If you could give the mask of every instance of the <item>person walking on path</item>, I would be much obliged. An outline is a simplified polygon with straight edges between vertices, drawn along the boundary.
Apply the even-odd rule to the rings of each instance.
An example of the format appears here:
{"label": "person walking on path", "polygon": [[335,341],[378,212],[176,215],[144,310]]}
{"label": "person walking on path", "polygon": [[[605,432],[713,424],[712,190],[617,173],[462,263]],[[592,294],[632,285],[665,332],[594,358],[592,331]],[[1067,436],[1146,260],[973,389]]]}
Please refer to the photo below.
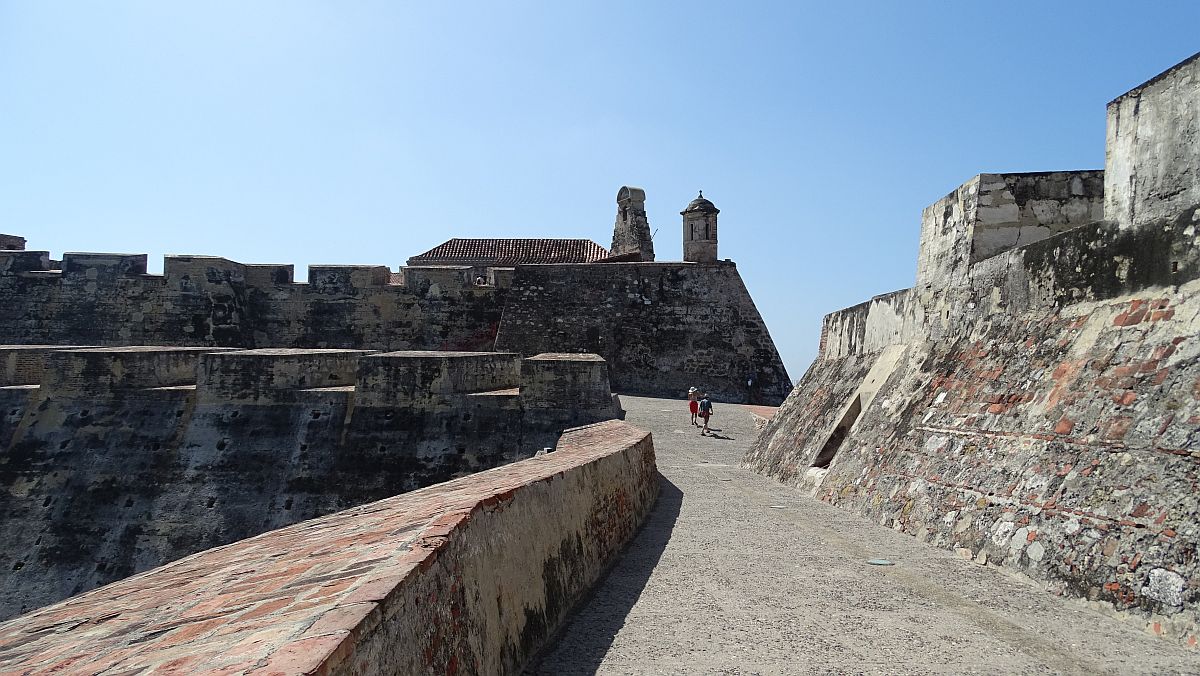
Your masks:
{"label": "person walking on path", "polygon": [[697,388],[691,387],[688,392],[689,407],[691,423],[694,426],[699,426],[697,422],[698,410],[698,404],[699,394]]}
{"label": "person walking on path", "polygon": [[712,403],[705,393],[698,403],[698,412],[703,421],[703,426],[701,432],[702,436],[709,433],[709,420],[713,412],[713,408]]}

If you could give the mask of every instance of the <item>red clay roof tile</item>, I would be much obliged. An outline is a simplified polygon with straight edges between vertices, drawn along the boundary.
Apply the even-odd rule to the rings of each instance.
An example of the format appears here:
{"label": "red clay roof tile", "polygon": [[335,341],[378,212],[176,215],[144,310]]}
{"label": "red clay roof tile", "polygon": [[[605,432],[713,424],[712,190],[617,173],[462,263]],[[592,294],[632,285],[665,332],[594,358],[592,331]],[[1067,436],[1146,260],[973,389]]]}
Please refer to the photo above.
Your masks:
{"label": "red clay roof tile", "polygon": [[430,250],[409,259],[409,265],[440,264],[462,261],[486,261],[499,265],[508,265],[542,263],[588,263],[607,257],[609,253],[604,247],[589,239],[513,238],[504,239],[488,238],[454,238]]}

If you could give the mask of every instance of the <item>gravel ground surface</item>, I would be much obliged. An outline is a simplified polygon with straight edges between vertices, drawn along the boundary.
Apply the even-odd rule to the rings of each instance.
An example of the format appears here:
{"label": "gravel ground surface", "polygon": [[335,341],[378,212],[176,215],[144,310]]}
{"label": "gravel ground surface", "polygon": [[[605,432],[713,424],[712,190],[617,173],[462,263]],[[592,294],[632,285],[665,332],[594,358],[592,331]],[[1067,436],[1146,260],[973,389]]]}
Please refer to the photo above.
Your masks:
{"label": "gravel ground surface", "polygon": [[[747,407],[717,404],[712,426],[720,430],[717,437],[703,437],[688,422],[686,402],[621,396],[630,422],[653,431],[663,493],[644,528],[536,669],[542,674],[763,674],[860,673],[883,674],[1200,673],[1200,654],[1151,636],[1130,625],[1046,593],[1029,579],[978,565],[808,497],[739,466],[754,433]],[[889,558],[893,567],[867,566],[871,558]]]}

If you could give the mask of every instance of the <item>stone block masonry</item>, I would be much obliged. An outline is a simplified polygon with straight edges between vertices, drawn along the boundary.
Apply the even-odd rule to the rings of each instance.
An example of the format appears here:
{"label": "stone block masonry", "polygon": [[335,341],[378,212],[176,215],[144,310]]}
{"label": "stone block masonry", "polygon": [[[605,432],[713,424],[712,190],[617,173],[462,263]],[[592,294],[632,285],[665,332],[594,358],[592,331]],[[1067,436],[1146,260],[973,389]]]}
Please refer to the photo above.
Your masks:
{"label": "stone block masonry", "polygon": [[213,549],[0,624],[0,664],[14,672],[311,673],[338,674],[432,673],[518,674],[602,574],[650,510],[659,488],[650,434],[615,420],[567,432],[557,452],[277,530],[225,547]]}
{"label": "stone block masonry", "polygon": [[612,263],[592,265],[530,265],[518,267],[497,338],[496,348],[529,356],[549,352],[591,352],[607,360],[614,389],[633,394],[683,398],[691,385],[707,390],[717,401],[778,405],[791,389],[789,378],[769,333],[734,264],[730,263]]}
{"label": "stone block masonry", "polygon": [[[1110,104],[1104,219],[1080,225],[1068,212],[1087,218],[1099,199],[1097,172],[979,176],[925,211],[917,285],[832,314],[823,322],[821,354],[746,455],[750,467],[898,530],[987,564],[1004,566],[1039,580],[1052,592],[1084,599],[1094,607],[1141,624],[1149,631],[1200,648],[1200,470],[1200,197],[1197,193],[1194,102],[1200,98],[1196,56]],[[1055,230],[1028,244],[1003,232],[1024,227],[1026,206]]]}
{"label": "stone block masonry", "polygon": [[25,238],[17,236],[4,234],[0,234],[0,250],[25,250],[26,241]]}
{"label": "stone block masonry", "polygon": [[1106,217],[1119,223],[1122,228],[1142,228],[1200,203],[1200,179],[1197,175],[1200,159],[1200,99],[1197,95],[1197,84],[1200,80],[1200,52],[1180,64],[1110,102],[1107,107],[1107,139],[1105,185],[1105,205]]}
{"label": "stone block masonry", "polygon": [[0,542],[0,616],[11,616],[190,554],[303,520],[527,458],[545,447],[555,447],[564,428],[616,417],[604,362],[591,354],[544,359],[550,368],[522,375],[519,355],[494,353],[404,352],[382,353],[342,349],[258,349],[141,347],[77,349],[35,346],[2,350],[9,386],[0,386],[0,508]]}
{"label": "stone block masonry", "polygon": [[[736,269],[730,262],[645,264],[595,263],[536,265],[489,269],[485,286],[473,283],[477,270],[469,266],[409,266],[394,274],[384,266],[310,266],[308,284],[295,283],[292,265],[248,265],[208,256],[167,256],[163,276],[146,274],[146,255],[67,253],[60,266],[44,251],[0,251],[0,344],[215,347],[305,349],[511,351],[526,357],[548,352],[596,352],[606,359],[618,390],[677,397],[693,385],[704,387],[723,401],[778,404],[790,389],[789,379],[769,334]],[[496,341],[502,322],[506,327],[504,340]]]}
{"label": "stone block masonry", "polygon": [[163,276],[146,274],[145,255],[66,253],[59,271],[44,251],[0,251],[0,344],[160,345],[254,348],[335,348],[385,350],[430,349],[492,349],[506,291],[471,285],[466,275],[409,273],[409,285],[391,283],[388,269],[381,266],[310,266],[310,284],[293,283],[292,265],[246,265],[221,258],[198,256],[170,256],[165,259]]}

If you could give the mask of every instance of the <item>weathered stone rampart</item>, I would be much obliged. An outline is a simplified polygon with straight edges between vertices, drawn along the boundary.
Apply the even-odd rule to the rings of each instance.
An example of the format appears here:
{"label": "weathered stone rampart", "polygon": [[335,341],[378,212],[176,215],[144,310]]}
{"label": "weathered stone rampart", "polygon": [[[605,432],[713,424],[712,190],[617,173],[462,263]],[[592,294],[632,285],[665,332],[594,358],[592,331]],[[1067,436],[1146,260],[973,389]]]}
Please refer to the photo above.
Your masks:
{"label": "weathered stone rampart", "polygon": [[615,420],[567,432],[553,453],[277,530],[225,547],[210,550],[0,624],[0,664],[18,673],[41,671],[93,673],[106,672],[229,673],[256,666],[268,673],[381,674],[394,673],[519,673],[604,571],[646,516],[659,490],[650,434]]}
{"label": "weathered stone rampart", "polygon": [[[258,349],[137,347],[57,350],[37,347],[6,349],[13,386],[0,387],[5,445],[0,451],[0,541],[0,616],[10,616],[193,553],[344,508],[526,458],[555,443],[564,428],[617,417],[621,413],[608,385],[605,364],[593,355],[555,355],[523,370],[518,355],[495,353],[405,352],[381,353],[341,349]],[[550,396],[563,398],[558,408],[548,406]]]}
{"label": "weathered stone rampart", "polygon": [[1200,179],[1197,175],[1200,159],[1200,103],[1197,96],[1197,83],[1200,79],[1200,52],[1190,58],[1108,103],[1105,185],[1105,217],[1117,222],[1123,228],[1139,228],[1162,219],[1169,219],[1200,202]]}
{"label": "weathered stone rampart", "polygon": [[292,265],[247,265],[211,256],[167,256],[163,275],[148,275],[146,255],[67,253],[59,265],[44,251],[0,251],[0,344],[101,345],[159,345],[205,347],[397,350],[501,350],[529,356],[549,352],[595,352],[607,359],[616,388],[636,393],[678,397],[691,386],[705,387],[722,401],[778,404],[791,386],[770,334],[732,263],[583,264],[531,265],[489,270],[486,285],[475,285],[475,269],[468,266],[408,266],[395,275],[383,266],[309,266],[309,283],[294,283]]}
{"label": "weathered stone rampart", "polygon": [[[1189,108],[1170,121],[1167,108],[1199,97],[1194,58],[1110,105],[1108,163],[1135,177],[1116,200],[1106,198],[1105,221],[1095,217],[1097,172],[978,176],[925,211],[916,288],[883,296],[825,317],[821,354],[746,457],[753,468],[938,546],[952,548],[982,564],[1005,566],[1042,581],[1056,593],[1085,599],[1099,608],[1143,622],[1150,631],[1196,645],[1200,638],[1200,525],[1200,237],[1200,199],[1186,198],[1194,184],[1196,134],[1188,132]],[[1038,190],[1050,203],[1038,208],[1062,228],[1025,245],[1020,198],[1000,217],[982,218],[988,184],[1009,191],[1031,176],[1069,187],[1065,193],[1044,183]],[[1144,110],[1164,112],[1138,117],[1142,136],[1114,139],[1114,114],[1129,122],[1128,100],[1135,92]],[[1095,221],[1079,225],[1054,215],[1056,204]],[[981,224],[985,231],[991,257],[979,258]],[[1017,235],[1002,242],[992,235],[1015,229]]]}
{"label": "weathered stone rampart", "polygon": [[246,265],[221,258],[198,256],[167,256],[163,275],[146,275],[146,255],[66,254],[58,271],[46,252],[0,250],[0,344],[176,345],[185,346],[332,348],[387,350],[428,349],[491,349],[503,307],[504,289],[471,285],[465,273],[433,268],[407,268],[403,277],[407,284],[392,284],[389,269],[382,266],[309,266],[309,284],[294,283],[291,265]]}
{"label": "weathered stone rampart", "polygon": [[497,349],[530,355],[546,352],[591,352],[602,356],[609,364],[613,385],[618,391],[655,396],[683,397],[690,386],[700,387],[721,402],[779,404],[792,387],[770,335],[734,264],[726,262],[708,264],[686,263],[617,263],[586,265],[519,265],[496,341]]}

